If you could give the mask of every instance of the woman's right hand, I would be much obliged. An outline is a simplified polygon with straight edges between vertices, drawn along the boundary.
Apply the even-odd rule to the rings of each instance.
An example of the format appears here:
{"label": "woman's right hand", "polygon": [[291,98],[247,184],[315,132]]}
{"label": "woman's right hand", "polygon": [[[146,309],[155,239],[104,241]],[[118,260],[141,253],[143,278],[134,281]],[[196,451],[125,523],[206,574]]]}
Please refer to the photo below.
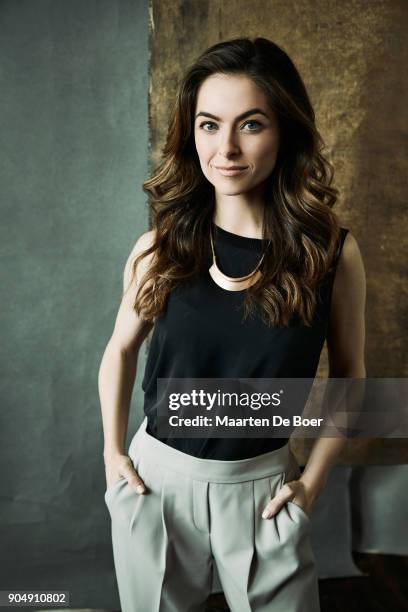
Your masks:
{"label": "woman's right hand", "polygon": [[116,455],[115,457],[105,461],[106,487],[107,489],[122,478],[126,479],[131,487],[139,494],[144,494],[146,490],[144,483],[135,469],[131,458],[127,455]]}

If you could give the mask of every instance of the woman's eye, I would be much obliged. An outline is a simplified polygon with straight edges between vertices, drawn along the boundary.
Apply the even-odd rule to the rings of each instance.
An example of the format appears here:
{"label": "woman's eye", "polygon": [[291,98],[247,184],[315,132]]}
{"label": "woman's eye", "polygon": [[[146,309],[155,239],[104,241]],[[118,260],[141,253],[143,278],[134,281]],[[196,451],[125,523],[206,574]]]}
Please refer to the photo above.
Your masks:
{"label": "woman's eye", "polygon": [[[216,125],[212,122],[211,122],[205,121],[207,122],[202,122],[199,127],[202,129],[204,129],[204,126],[207,125]],[[213,131],[211,130],[203,130],[206,131]]]}
{"label": "woman's eye", "polygon": [[243,124],[244,125],[252,124],[257,126],[256,129],[252,129],[248,131],[255,131],[259,129],[259,127],[262,127],[262,125],[258,122],[254,120],[252,121],[248,121]]}

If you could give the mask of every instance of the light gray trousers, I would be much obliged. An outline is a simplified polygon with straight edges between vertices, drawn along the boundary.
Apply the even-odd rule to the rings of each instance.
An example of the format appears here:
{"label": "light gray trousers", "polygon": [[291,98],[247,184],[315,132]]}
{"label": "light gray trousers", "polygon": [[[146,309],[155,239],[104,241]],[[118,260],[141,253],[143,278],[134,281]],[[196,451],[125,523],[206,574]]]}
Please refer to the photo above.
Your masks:
{"label": "light gray trousers", "polygon": [[320,612],[318,586],[314,557],[310,542],[310,519],[300,506],[288,501],[272,519],[262,519],[261,514],[269,499],[275,495],[285,482],[299,477],[300,470],[288,444],[274,451],[243,460],[227,461],[197,458],[177,450],[157,440],[145,431],[147,422],[146,417],[131,441],[128,453],[147,489],[145,495],[138,495],[123,478],[110,486],[104,495],[111,518],[113,554],[122,612],[205,612],[205,602],[211,591],[213,567],[215,563],[225,597],[232,612]]}

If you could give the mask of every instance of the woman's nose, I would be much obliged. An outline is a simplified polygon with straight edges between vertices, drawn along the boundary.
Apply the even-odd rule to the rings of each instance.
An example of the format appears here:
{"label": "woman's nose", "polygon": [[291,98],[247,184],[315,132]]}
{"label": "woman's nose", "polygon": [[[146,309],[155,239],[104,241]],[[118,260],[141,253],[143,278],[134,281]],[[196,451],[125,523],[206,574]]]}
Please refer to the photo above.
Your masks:
{"label": "woman's nose", "polygon": [[227,157],[233,153],[239,152],[239,148],[238,143],[237,136],[232,129],[224,132],[221,136],[219,146],[219,152],[221,156]]}

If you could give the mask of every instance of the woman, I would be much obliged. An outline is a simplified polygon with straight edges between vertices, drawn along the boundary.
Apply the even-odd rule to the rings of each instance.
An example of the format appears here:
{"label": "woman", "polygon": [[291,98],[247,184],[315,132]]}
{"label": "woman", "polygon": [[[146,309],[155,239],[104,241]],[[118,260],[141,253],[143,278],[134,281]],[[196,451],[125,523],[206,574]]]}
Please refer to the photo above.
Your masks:
{"label": "woman", "polygon": [[[359,249],[353,234],[340,226],[333,209],[338,191],[331,185],[333,170],[321,154],[322,142],[315,125],[315,116],[301,77],[285,52],[271,41],[259,38],[227,41],[211,47],[189,68],[180,84],[161,165],[143,187],[150,197],[153,229],[139,237],[127,261],[124,273],[124,291],[113,333],[105,351],[99,375],[107,485],[105,500],[111,514],[113,551],[122,612],[170,612],[204,611],[215,565],[228,603],[233,612],[315,612],[319,610],[317,578],[310,542],[310,516],[316,500],[345,441],[325,437],[316,440],[302,475],[285,438],[207,438],[159,437],[155,386],[158,378],[314,378],[325,338],[329,349],[330,377],[365,378],[364,353],[365,274]],[[140,346],[154,327],[143,381],[145,418],[125,454],[129,407]]]}

